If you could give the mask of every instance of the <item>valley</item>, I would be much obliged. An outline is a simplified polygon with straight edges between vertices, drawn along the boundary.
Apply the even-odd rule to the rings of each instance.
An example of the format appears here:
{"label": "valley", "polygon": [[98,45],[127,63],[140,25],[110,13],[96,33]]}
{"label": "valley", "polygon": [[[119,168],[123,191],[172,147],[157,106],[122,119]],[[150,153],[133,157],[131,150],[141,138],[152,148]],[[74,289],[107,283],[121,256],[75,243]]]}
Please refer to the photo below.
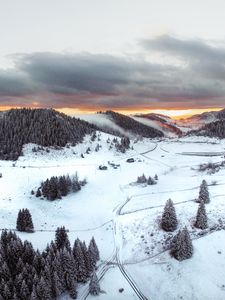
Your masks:
{"label": "valley", "polygon": [[[1,196],[0,209],[1,228],[15,230],[17,214],[20,208],[28,208],[32,214],[34,226],[34,233],[17,233],[20,238],[32,242],[35,249],[43,250],[54,237],[56,227],[65,225],[71,242],[78,237],[82,240],[88,241],[94,236],[100,252],[100,261],[98,265],[97,272],[102,292],[98,299],[108,300],[115,299],[207,299],[224,299],[225,293],[224,284],[225,251],[223,246],[225,222],[224,212],[225,206],[225,168],[214,174],[198,171],[199,164],[224,161],[225,142],[216,138],[196,137],[142,139],[137,142],[131,140],[130,148],[123,154],[108,146],[115,136],[97,131],[97,139],[93,141],[90,135],[86,135],[82,143],[57,150],[45,146],[41,151],[33,152],[34,144],[24,145],[23,154],[16,162],[8,161],[0,161],[0,168],[2,175],[0,179]],[[37,189],[41,181],[52,176],[71,174],[78,172],[80,178],[87,178],[87,184],[77,193],[68,195],[59,200],[51,201],[43,200],[30,194],[32,189]],[[194,247],[194,253],[191,259],[180,262],[169,256],[169,239],[184,226],[188,227]],[[200,184],[204,178],[208,183],[211,201],[206,206],[209,227],[204,230],[197,229],[193,226],[198,206],[195,202]],[[178,220],[177,232],[167,233],[160,228],[160,220],[165,203],[169,198],[173,200]],[[151,176],[158,175],[157,185],[135,184],[138,176],[142,175]],[[78,299],[92,299],[88,292],[88,284],[78,286]],[[200,282],[207,282],[206,288],[200,288]],[[108,162],[112,162],[120,166],[115,169]],[[107,166],[107,170],[99,170],[100,165]],[[134,158],[134,163],[128,163],[127,158]],[[97,144],[101,145],[100,151],[95,151]],[[60,299],[68,299],[66,294]],[[201,280],[195,280],[202,274]],[[90,147],[89,154],[85,152]]]}

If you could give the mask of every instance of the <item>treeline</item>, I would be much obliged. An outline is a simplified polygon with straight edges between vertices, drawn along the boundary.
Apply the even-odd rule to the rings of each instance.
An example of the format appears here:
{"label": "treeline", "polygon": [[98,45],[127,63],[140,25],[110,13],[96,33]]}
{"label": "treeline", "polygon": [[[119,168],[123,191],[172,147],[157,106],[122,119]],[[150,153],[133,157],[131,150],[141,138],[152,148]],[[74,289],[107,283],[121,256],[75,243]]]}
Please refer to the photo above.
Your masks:
{"label": "treeline", "polygon": [[214,137],[222,139],[225,138],[225,120],[217,120],[219,121],[212,122],[203,126],[201,129],[197,130],[193,130],[188,133],[190,135],[198,135],[205,136]]}
{"label": "treeline", "polygon": [[[106,111],[105,114],[109,116],[114,122],[116,124],[121,127],[124,131],[126,131],[131,134],[135,135],[139,135],[143,137],[149,138],[162,137],[163,133],[162,132],[158,130],[143,124],[129,117],[122,114],[117,113],[113,111]],[[121,132],[118,132],[112,129],[111,132],[107,131],[109,133],[121,136]],[[98,112],[101,113],[103,112]]]}
{"label": "treeline", "polygon": [[77,295],[76,287],[78,283],[85,283],[93,275],[93,280],[91,280],[90,288],[98,288],[94,282],[96,278],[95,272],[96,264],[99,259],[99,250],[93,237],[88,246],[83,242],[78,239],[75,240],[73,247],[71,247],[65,227],[61,227],[56,229],[55,240],[50,243],[45,250],[41,253],[35,250],[30,242],[26,241],[22,242],[20,238],[13,232],[4,230],[1,235],[0,242],[0,299],[9,300],[50,300],[55,299],[63,293],[68,293],[72,299],[76,299]]}
{"label": "treeline", "polygon": [[63,147],[68,143],[75,145],[78,143],[82,142],[83,138],[86,134],[89,134],[95,130],[94,126],[82,120],[70,117],[51,109],[30,109],[25,108],[21,109],[12,109],[1,115],[0,122],[0,159],[7,160],[16,160],[22,153],[22,148],[24,144],[31,143],[37,144],[43,146],[48,146]]}
{"label": "treeline", "polygon": [[42,197],[42,196],[52,201],[56,199],[60,199],[65,196],[72,192],[74,193],[80,190],[81,190],[82,185],[83,187],[87,182],[85,179],[81,181],[78,177],[77,173],[73,176],[66,175],[60,176],[53,176],[49,179],[47,179],[41,183],[41,186],[37,189],[36,193],[32,190],[31,193],[36,195],[36,197]]}

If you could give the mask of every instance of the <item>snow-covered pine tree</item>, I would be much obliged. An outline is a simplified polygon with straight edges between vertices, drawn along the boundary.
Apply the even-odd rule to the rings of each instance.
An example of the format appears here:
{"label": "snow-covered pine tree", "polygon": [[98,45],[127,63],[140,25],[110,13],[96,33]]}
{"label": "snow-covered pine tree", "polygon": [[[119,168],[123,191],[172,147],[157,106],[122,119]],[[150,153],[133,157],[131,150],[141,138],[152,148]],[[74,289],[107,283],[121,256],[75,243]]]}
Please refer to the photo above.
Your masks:
{"label": "snow-covered pine tree", "polygon": [[207,218],[205,207],[205,205],[203,201],[201,201],[199,205],[196,218],[195,227],[204,230],[202,229],[206,229],[208,227]]}
{"label": "snow-covered pine tree", "polygon": [[71,251],[70,242],[68,238],[68,235],[66,230],[64,226],[60,227],[59,226],[56,230],[55,237],[55,243],[58,250],[63,249],[64,247],[68,250]]}
{"label": "snow-covered pine tree", "polygon": [[56,298],[62,294],[64,290],[63,289],[62,284],[57,273],[57,271],[54,271],[52,275],[52,294],[53,298]]}
{"label": "snow-covered pine tree", "polygon": [[68,290],[69,294],[72,299],[76,299],[77,297],[76,285],[76,281],[73,275],[69,273],[67,273],[66,276],[67,292]]}
{"label": "snow-covered pine tree", "polygon": [[91,262],[90,254],[88,250],[85,242],[83,242],[82,245],[82,250],[84,257],[85,263],[87,274],[89,277],[92,272],[93,270],[92,260]]}
{"label": "snow-covered pine tree", "polygon": [[154,179],[150,176],[149,175],[147,182],[148,185],[153,185],[157,184],[156,180]]}
{"label": "snow-covered pine tree", "polygon": [[208,186],[206,180],[203,180],[200,186],[199,195],[198,200],[197,198],[196,202],[200,202],[202,201],[206,204],[210,202],[209,194],[208,190]]}
{"label": "snow-covered pine tree", "polygon": [[60,261],[62,269],[63,279],[62,285],[65,290],[69,291],[69,293],[73,294],[75,293],[71,291],[74,291],[76,288],[76,273],[77,273],[74,259],[72,253],[70,252],[65,248],[63,248],[59,253],[60,257]]}
{"label": "snow-covered pine tree", "polygon": [[180,261],[187,259],[192,257],[193,253],[193,247],[191,239],[188,231],[186,227],[183,230],[179,231],[177,235],[175,236],[174,237],[171,244],[171,255],[176,259]]}
{"label": "snow-covered pine tree", "polygon": [[94,261],[96,265],[96,262],[100,259],[98,247],[95,241],[94,237],[92,237],[92,239],[90,241],[88,248],[88,250],[91,255],[91,256],[94,260]]}
{"label": "snow-covered pine tree", "polygon": [[20,299],[29,299],[30,293],[27,285],[25,280],[23,280],[22,283],[19,296],[20,296]]}
{"label": "snow-covered pine tree", "polygon": [[32,217],[30,211],[27,209],[23,209],[19,211],[17,219],[17,229],[18,231],[33,232],[34,230],[33,222],[32,221]]}
{"label": "snow-covered pine tree", "polygon": [[164,208],[163,215],[162,213],[161,225],[162,229],[166,231],[172,231],[176,230],[178,223],[175,210],[173,203],[171,199],[168,199]]}
{"label": "snow-covered pine tree", "polygon": [[91,279],[89,286],[89,291],[91,295],[95,295],[95,296],[99,295],[100,291],[100,287],[98,279],[96,273],[94,272]]}
{"label": "snow-covered pine tree", "polygon": [[76,272],[77,282],[86,282],[88,275],[87,267],[86,267],[84,254],[82,250],[82,244],[80,240],[76,238],[73,249],[73,254],[76,267]]}
{"label": "snow-covered pine tree", "polygon": [[19,231],[22,231],[22,226],[23,228],[22,221],[22,213],[21,208],[18,213],[16,225],[16,229]]}
{"label": "snow-covered pine tree", "polygon": [[137,177],[137,182],[138,184],[142,184],[147,182],[147,179],[144,173],[142,175]]}
{"label": "snow-covered pine tree", "polygon": [[48,285],[45,282],[44,278],[41,275],[41,277],[37,284],[36,289],[37,294],[38,298],[38,299],[47,300],[52,300],[52,296]]}

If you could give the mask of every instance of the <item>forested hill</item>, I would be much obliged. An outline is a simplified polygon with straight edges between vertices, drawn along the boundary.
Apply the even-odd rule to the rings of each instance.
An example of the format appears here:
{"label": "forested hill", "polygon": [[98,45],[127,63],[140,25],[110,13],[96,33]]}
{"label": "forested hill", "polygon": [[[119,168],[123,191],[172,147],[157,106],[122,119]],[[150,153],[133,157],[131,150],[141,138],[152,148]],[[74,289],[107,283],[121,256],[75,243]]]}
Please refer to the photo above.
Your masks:
{"label": "forested hill", "polygon": [[194,135],[200,135],[212,137],[216,137],[222,139],[224,139],[225,137],[225,120],[222,120],[221,118],[221,120],[209,123],[203,126],[201,129],[197,130],[190,131],[189,134]]}
{"label": "forested hill", "polygon": [[52,109],[29,109],[26,108],[22,109],[12,109],[2,114],[0,120],[0,159],[9,160],[16,160],[22,153],[22,148],[24,144],[33,143],[43,146],[57,146],[62,147],[69,143],[76,144],[82,142],[85,135],[90,133],[95,130],[94,126],[82,120],[81,120],[67,116]]}
{"label": "forested hill", "polygon": [[138,135],[149,138],[162,137],[165,135],[160,131],[154,128],[141,123],[135,120],[128,116],[122,115],[124,114],[117,113],[113,111],[106,111],[105,114],[117,125],[125,131],[132,133],[130,134]]}

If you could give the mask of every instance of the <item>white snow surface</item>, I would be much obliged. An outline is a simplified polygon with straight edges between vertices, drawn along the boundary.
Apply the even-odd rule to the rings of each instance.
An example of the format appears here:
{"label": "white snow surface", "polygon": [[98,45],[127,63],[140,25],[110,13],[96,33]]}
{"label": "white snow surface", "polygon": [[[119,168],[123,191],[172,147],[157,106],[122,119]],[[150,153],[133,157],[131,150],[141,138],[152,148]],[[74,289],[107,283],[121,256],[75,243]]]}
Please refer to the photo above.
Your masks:
{"label": "white snow surface", "polygon": [[[55,228],[64,225],[68,229],[71,243],[78,237],[87,242],[94,236],[99,247],[101,258],[97,275],[105,274],[100,281],[101,288],[104,292],[97,298],[102,300],[121,299],[139,299],[118,267],[119,262],[142,293],[148,300],[160,300],[191,299],[198,300],[225,299],[225,233],[222,225],[225,221],[225,168],[212,175],[197,170],[200,163],[224,161],[225,141],[201,137],[155,140],[145,139],[136,143],[132,142],[133,150],[129,150],[124,154],[116,152],[114,148],[109,150],[108,138],[113,139],[111,135],[98,132],[96,141],[91,142],[90,135],[86,137],[83,143],[76,146],[57,150],[49,148],[51,152],[42,151],[35,153],[31,151],[35,145],[29,144],[24,147],[24,155],[15,163],[11,161],[0,161],[0,172],[4,175],[0,179],[0,211],[1,229],[15,229],[18,210],[27,207],[31,212],[36,233],[17,233],[23,240],[27,239],[33,243],[34,247],[43,250],[54,237]],[[179,223],[177,231],[186,225],[193,240],[194,254],[191,259],[179,262],[170,257],[166,241],[175,234],[162,231],[160,227],[160,219],[165,203],[169,197],[174,202]],[[80,179],[86,178],[88,183],[78,192],[52,202],[32,196],[30,192],[38,188],[42,181],[54,175],[73,174],[77,171]],[[211,201],[206,207],[208,217],[209,229],[202,232],[193,226],[198,206],[194,200],[198,197],[199,185],[204,178],[208,182]],[[159,179],[157,184],[152,186],[136,185],[136,178],[144,173],[147,177],[158,174]],[[78,299],[86,299],[87,285],[78,287]],[[117,170],[108,165],[108,161],[120,164]],[[108,169],[104,171],[98,169],[98,165],[107,165]],[[127,163],[126,159],[131,157],[135,158],[135,163]],[[94,151],[98,142],[102,147],[98,153]],[[84,153],[88,147],[92,148],[90,154]],[[124,288],[122,294],[117,290]],[[89,295],[87,299],[95,299]],[[82,152],[85,158],[80,158]]]}

